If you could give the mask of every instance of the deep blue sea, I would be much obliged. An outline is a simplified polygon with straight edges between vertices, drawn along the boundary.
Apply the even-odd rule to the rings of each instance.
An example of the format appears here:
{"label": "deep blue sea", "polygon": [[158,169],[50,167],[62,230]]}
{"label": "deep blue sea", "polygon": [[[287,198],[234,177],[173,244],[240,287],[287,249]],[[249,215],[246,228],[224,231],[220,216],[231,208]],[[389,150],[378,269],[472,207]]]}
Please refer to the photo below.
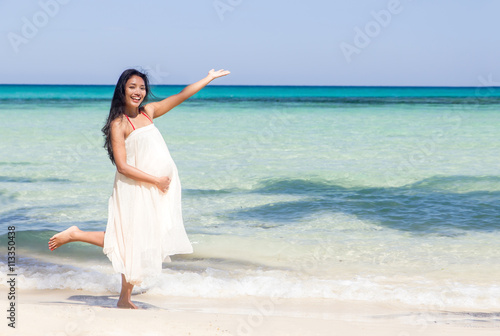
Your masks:
{"label": "deep blue sea", "polygon": [[[167,296],[215,297],[264,296],[350,300],[416,305],[439,309],[456,307],[500,309],[500,88],[322,87],[211,86],[155,121],[177,164],[183,188],[184,223],[195,250],[194,254],[174,256],[172,263],[166,263],[159,281],[140,289]],[[15,226],[20,290],[70,288],[98,292],[119,293],[121,276],[113,273],[111,263],[98,247],[73,242],[50,253],[46,242],[56,232],[75,224],[84,230],[105,230],[107,218],[107,203],[112,190],[115,171],[104,150],[101,129],[109,111],[114,86],[0,85],[0,286],[6,286],[7,226]],[[183,86],[159,86],[152,88],[156,101],[180,91]]]}

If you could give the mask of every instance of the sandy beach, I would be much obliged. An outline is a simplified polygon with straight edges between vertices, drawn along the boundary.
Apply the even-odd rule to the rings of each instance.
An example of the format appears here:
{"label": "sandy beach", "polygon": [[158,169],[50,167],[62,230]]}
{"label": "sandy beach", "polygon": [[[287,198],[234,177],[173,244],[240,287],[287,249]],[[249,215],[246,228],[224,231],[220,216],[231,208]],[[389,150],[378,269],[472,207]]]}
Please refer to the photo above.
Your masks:
{"label": "sandy beach", "polygon": [[[340,302],[333,300],[301,300],[261,298],[250,297],[246,298],[216,299],[165,297],[154,296],[146,293],[132,296],[141,310],[122,310],[114,308],[118,296],[112,294],[65,290],[20,291],[16,308],[16,329],[8,328],[5,318],[1,328],[3,335],[36,335],[51,336],[74,335],[200,335],[298,335],[382,335],[386,336],[433,335],[498,335],[500,331],[500,313],[491,311],[436,311],[399,306],[377,305],[359,302]],[[3,287],[1,297],[6,297],[7,293]]]}

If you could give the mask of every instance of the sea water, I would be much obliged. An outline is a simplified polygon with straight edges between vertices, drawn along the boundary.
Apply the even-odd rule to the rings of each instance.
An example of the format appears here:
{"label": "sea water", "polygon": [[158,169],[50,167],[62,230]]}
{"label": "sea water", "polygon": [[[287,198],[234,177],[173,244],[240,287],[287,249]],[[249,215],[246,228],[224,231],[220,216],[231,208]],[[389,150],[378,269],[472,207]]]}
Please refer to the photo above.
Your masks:
{"label": "sea water", "polygon": [[[500,309],[500,139],[500,89],[494,88],[250,87],[208,87],[155,122],[164,137],[179,170],[183,191],[183,211],[186,229],[194,248],[194,254],[174,256],[171,263],[164,263],[162,277],[135,290],[166,296],[316,298],[407,304],[435,308]],[[115,169],[104,150],[101,129],[109,111],[113,86],[0,86],[0,236],[0,286],[7,286],[7,229],[15,225],[18,289],[81,289],[89,291],[119,293],[120,277],[100,248],[82,243],[71,243],[51,252],[46,243],[53,234],[75,224],[83,230],[104,231],[107,219],[107,203],[112,190]],[[180,86],[159,86],[152,90],[158,100],[182,90]]]}

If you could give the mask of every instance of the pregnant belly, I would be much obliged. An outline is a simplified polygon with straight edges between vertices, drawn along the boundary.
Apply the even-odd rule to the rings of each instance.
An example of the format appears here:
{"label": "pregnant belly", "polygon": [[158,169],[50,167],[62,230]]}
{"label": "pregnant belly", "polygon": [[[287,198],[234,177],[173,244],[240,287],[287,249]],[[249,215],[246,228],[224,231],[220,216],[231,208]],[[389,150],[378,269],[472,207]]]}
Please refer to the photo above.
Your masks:
{"label": "pregnant belly", "polygon": [[149,174],[157,177],[166,176],[172,178],[173,174],[176,169],[175,164],[169,155],[154,155],[156,156],[151,156],[146,160],[142,161],[141,164],[137,164],[137,168]]}

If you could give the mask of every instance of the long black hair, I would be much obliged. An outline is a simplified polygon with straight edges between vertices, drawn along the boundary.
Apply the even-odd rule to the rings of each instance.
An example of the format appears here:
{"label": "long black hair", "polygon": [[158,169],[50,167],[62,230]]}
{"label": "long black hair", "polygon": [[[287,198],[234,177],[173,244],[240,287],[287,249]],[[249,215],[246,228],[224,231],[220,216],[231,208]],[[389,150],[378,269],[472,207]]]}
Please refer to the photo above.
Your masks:
{"label": "long black hair", "polygon": [[111,122],[124,114],[125,102],[125,87],[128,80],[133,76],[139,76],[144,80],[146,93],[144,99],[139,108],[140,111],[142,108],[142,104],[146,102],[150,94],[150,87],[147,75],[135,69],[127,69],[122,73],[117,82],[111,104],[109,115],[105,124],[102,129],[105,139],[104,147],[107,151],[110,159],[113,164],[115,164],[111,142]]}

